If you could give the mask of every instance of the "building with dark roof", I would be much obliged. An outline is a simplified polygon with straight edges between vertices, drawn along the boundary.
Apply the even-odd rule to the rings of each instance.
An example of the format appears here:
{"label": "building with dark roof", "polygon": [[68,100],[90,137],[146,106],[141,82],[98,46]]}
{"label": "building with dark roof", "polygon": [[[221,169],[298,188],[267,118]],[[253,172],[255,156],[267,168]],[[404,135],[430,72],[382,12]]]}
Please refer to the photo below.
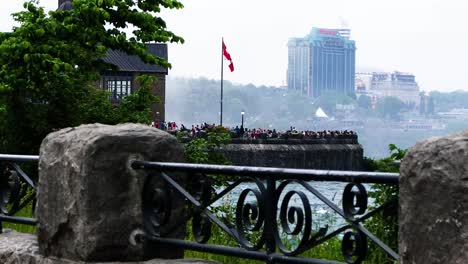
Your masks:
{"label": "building with dark roof", "polygon": [[71,10],[72,8],[72,0],[59,0],[58,5],[58,10]]}
{"label": "building with dark roof", "polygon": [[[154,104],[152,107],[153,120],[158,121],[165,121],[165,87],[166,75],[169,73],[167,69],[158,65],[144,63],[137,55],[128,55],[120,51],[113,50],[109,50],[107,56],[102,59],[108,63],[117,66],[118,71],[107,71],[101,72],[99,87],[111,93],[110,98],[112,103],[117,104],[126,96],[134,92],[139,88],[139,84],[136,80],[137,76],[144,74],[156,77],[156,80],[152,88],[152,94],[159,97],[160,103]],[[151,44],[147,44],[148,50],[152,55],[166,59],[168,58],[167,51],[167,44],[161,44],[153,43]]]}
{"label": "building with dark roof", "polygon": [[[126,96],[134,92],[139,88],[139,84],[135,79],[140,75],[144,74],[156,77],[156,81],[153,85],[152,90],[152,94],[156,96],[160,99],[160,103],[152,105],[152,118],[156,121],[165,121],[165,90],[166,76],[168,73],[168,69],[158,65],[150,64],[143,62],[137,55],[129,55],[117,50],[109,50],[106,57],[102,58],[104,62],[117,66],[118,71],[107,71],[101,72],[101,77],[97,85],[100,89],[103,89],[111,93],[110,98],[112,103],[117,104]],[[168,60],[168,51],[167,44],[152,43],[147,44],[148,52],[153,55]],[[72,10],[72,0],[58,0],[58,10]]]}

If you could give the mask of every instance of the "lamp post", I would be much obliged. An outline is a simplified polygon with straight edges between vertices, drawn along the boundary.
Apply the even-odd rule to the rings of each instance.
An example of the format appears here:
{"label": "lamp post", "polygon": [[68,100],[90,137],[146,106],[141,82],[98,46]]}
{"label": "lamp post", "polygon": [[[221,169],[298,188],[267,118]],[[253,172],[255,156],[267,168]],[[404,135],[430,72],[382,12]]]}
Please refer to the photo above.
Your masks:
{"label": "lamp post", "polygon": [[241,121],[240,134],[242,138],[244,135],[244,116],[245,112],[243,111],[241,111]]}
{"label": "lamp post", "polygon": [[245,112],[243,110],[241,113],[241,128],[243,128],[244,122],[244,116]]}

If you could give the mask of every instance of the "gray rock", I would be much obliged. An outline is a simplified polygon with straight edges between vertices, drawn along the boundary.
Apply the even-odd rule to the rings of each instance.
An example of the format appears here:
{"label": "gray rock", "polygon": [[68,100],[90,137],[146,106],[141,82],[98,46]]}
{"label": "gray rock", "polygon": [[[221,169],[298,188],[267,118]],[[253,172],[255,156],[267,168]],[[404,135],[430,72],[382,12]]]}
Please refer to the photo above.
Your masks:
{"label": "gray rock", "polygon": [[[160,130],[143,125],[129,124],[114,126],[92,124],[72,128],[68,128],[49,134],[42,142],[40,152],[37,212],[39,250],[42,255],[82,261],[140,261],[156,257],[165,258],[183,258],[183,250],[142,244],[130,245],[130,235],[134,230],[143,229],[142,202],[142,191],[149,172],[141,170],[133,170],[130,166],[130,159],[157,161],[183,162],[183,148],[174,137]],[[185,225],[174,221],[165,226],[169,237],[185,238]],[[174,210],[171,215],[175,219],[183,219],[183,200],[178,195],[171,198]],[[177,181],[185,181],[182,175],[174,177]]]}
{"label": "gray rock", "polygon": [[463,264],[468,263],[468,147],[468,130],[461,133],[445,137],[430,138],[422,142],[417,143],[407,154],[401,165],[400,191],[399,198],[400,207],[399,226],[399,242],[400,264],[425,264],[438,263]]}
{"label": "gray rock", "polygon": [[156,259],[140,262],[87,262],[67,260],[53,257],[47,258],[39,254],[39,250],[36,236],[32,234],[19,233],[9,230],[4,229],[4,233],[0,235],[0,263],[5,264],[173,264],[177,263],[200,264],[216,264],[216,262],[192,259],[180,259],[170,260]]}

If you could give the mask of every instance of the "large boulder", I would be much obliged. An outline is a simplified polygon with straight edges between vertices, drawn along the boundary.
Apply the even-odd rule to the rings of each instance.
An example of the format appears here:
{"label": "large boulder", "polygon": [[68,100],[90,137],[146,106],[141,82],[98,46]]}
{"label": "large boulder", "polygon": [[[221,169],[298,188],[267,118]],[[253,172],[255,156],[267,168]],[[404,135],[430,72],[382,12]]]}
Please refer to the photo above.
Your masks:
{"label": "large boulder", "polygon": [[468,130],[461,133],[445,137],[430,138],[417,144],[409,150],[401,165],[400,189],[399,200],[400,207],[399,222],[399,251],[401,264],[436,264],[444,263],[457,264],[468,263]]}
{"label": "large boulder", "polygon": [[[165,132],[148,126],[133,124],[126,124],[115,126],[92,124],[71,128],[67,128],[50,134],[43,140],[40,151],[37,209],[39,250],[42,255],[82,261],[139,261],[155,257],[172,258],[179,258],[183,256],[183,251],[167,247],[157,247],[140,243],[130,243],[131,234],[144,229],[142,202],[143,189],[149,173],[145,171],[131,169],[130,160],[137,160],[184,162],[184,150],[174,137]],[[185,238],[185,225],[173,222],[164,227],[171,231],[164,232],[170,237]],[[175,219],[183,219],[183,200],[176,194],[172,199],[172,208],[176,208],[171,215]],[[184,181],[180,175],[175,180]]]}

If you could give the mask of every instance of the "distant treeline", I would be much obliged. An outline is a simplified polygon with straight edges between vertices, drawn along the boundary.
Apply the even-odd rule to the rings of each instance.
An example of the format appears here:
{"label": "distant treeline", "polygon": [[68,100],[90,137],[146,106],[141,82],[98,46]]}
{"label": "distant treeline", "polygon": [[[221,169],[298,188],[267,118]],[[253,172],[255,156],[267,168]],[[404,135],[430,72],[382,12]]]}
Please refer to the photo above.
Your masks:
{"label": "distant treeline", "polygon": [[[364,147],[365,155],[374,158],[388,157],[388,144],[393,143],[404,148],[409,148],[418,141],[431,136],[446,135],[468,128],[467,122],[454,120],[448,123],[446,130],[416,131],[403,131],[396,129],[387,129],[383,118],[392,116],[390,111],[403,106],[393,98],[382,103],[377,110],[369,109],[370,101],[343,96],[329,94],[315,100],[311,98],[276,87],[241,85],[224,82],[224,103],[223,124],[230,126],[241,125],[241,111],[245,111],[244,122],[246,128],[274,128],[280,131],[288,130],[292,126],[302,130],[325,129],[320,127],[314,127],[310,121],[318,107],[322,107],[327,114],[333,115],[335,103],[350,104],[355,104],[357,108],[355,114],[356,118],[360,120],[376,117],[382,120],[371,126],[357,129],[359,141]],[[188,126],[205,122],[219,124],[220,96],[220,80],[210,80],[203,78],[194,79],[168,78],[166,93],[166,117],[167,121],[181,122]],[[455,108],[468,108],[468,92],[457,91],[448,93],[438,92],[429,92],[429,96],[433,97],[435,105],[435,112],[446,111]]]}
{"label": "distant treeline", "polygon": [[436,112],[443,111],[448,111],[455,108],[468,108],[468,91],[464,91],[458,90],[460,91],[448,92],[444,92],[434,91],[429,93],[429,97],[430,96],[434,98]]}
{"label": "distant treeline", "polygon": [[[276,87],[258,86],[251,84],[246,85],[234,84],[225,80],[223,91],[223,124],[231,126],[240,124],[241,120],[241,111],[245,112],[245,123],[246,127],[262,127],[264,128],[273,127],[277,129],[287,129],[291,124],[291,120],[305,120],[313,116],[318,106],[317,101],[311,98]],[[166,97],[166,116],[168,121],[177,121],[189,124],[206,122],[219,124],[220,100],[220,84],[219,80],[211,80],[204,78],[193,79],[177,78],[169,78],[167,82]],[[342,95],[338,100],[342,103],[350,102],[354,99]],[[325,111],[329,110],[325,103]]]}
{"label": "distant treeline", "polygon": [[[223,123],[230,126],[241,124],[241,111],[245,112],[245,127],[260,127],[267,128],[271,126],[277,129],[286,129],[293,125],[294,121],[298,122],[311,119],[319,106],[329,115],[334,114],[336,104],[354,104],[362,110],[361,114],[367,117],[374,112],[382,117],[396,117],[399,111],[408,108],[395,98],[388,98],[377,106],[377,111],[367,111],[371,103],[351,97],[335,94],[327,94],[319,98],[315,99],[277,87],[234,84],[225,80],[223,98]],[[166,97],[167,121],[173,121],[182,122],[188,125],[205,122],[218,124],[220,108],[220,81],[203,78],[168,78],[167,82]],[[434,99],[435,111],[447,111],[454,108],[468,108],[468,92],[462,91],[449,92],[451,93],[431,92],[427,94]]]}

